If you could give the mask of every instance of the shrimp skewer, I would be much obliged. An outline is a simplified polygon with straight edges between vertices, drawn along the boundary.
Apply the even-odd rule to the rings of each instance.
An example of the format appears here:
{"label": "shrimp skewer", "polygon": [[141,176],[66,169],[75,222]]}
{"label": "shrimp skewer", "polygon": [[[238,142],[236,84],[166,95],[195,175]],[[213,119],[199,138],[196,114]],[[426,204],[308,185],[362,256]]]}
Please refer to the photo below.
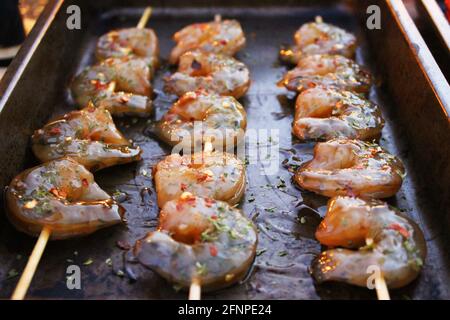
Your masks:
{"label": "shrimp skewer", "polygon": [[134,147],[117,129],[110,114],[106,109],[96,108],[92,105],[80,111],[73,111],[45,125],[42,129],[36,130],[32,137],[32,148],[35,155],[41,162],[45,162],[69,156],[92,171],[119,164],[140,160],[142,150],[138,147]]}
{"label": "shrimp skewer", "polygon": [[161,211],[158,231],[149,233],[142,239],[137,241],[134,247],[134,253],[140,263],[155,271],[168,281],[174,282],[184,288],[188,288],[192,283],[196,283],[193,288],[202,288],[207,291],[220,289],[231,285],[241,280],[247,273],[255,257],[257,241],[257,235],[255,225],[239,211],[226,203],[208,198],[204,198],[185,193],[178,199],[167,202]]}
{"label": "shrimp skewer", "polygon": [[32,236],[37,236],[42,228],[49,226],[52,230],[51,239],[64,239],[79,236],[87,235],[99,229],[121,222],[122,210],[106,192],[102,190],[94,180],[93,175],[83,166],[71,158],[64,158],[45,163],[39,166],[26,170],[13,179],[6,193],[8,218],[17,229]]}
{"label": "shrimp skewer", "polygon": [[423,235],[418,226],[411,220],[398,211],[379,200],[363,200],[358,198],[338,196],[329,201],[328,208],[326,215],[316,232],[316,238],[324,245],[339,248],[326,250],[312,263],[312,274],[319,283],[327,281],[343,281],[354,285],[366,287],[369,275],[367,271],[370,266],[377,266],[380,270],[386,283],[389,288],[397,288],[405,286],[418,276],[426,256],[426,247]]}
{"label": "shrimp skewer", "polygon": [[316,17],[316,21],[314,22],[303,24],[296,32],[294,36],[295,44],[294,46],[280,51],[280,58],[285,61],[296,65],[303,56],[317,54],[323,54],[340,55],[350,59],[354,57],[356,46],[356,39],[354,35],[338,27],[323,22],[322,17]]}
{"label": "shrimp skewer", "polygon": [[124,209],[120,206],[104,191],[96,184],[91,173],[84,167],[77,162],[69,158],[58,159],[39,166],[26,170],[13,179],[6,193],[7,216],[10,221],[18,230],[33,236],[39,235],[39,239],[13,294],[11,298],[15,300],[24,298],[48,239],[64,239],[87,235],[106,227],[121,223]]}
{"label": "shrimp skewer", "polygon": [[364,140],[371,140],[380,137],[384,122],[379,107],[370,101],[363,98],[349,91],[339,91],[333,88],[327,88],[318,86],[304,91],[297,97],[293,133],[302,140],[321,139],[327,140],[340,137]]}
{"label": "shrimp skewer", "polygon": [[143,29],[151,14],[151,8],[146,8],[137,28],[124,29],[112,31],[102,36],[97,43],[96,55],[100,62],[86,68],[73,79],[71,86],[71,93],[76,103],[81,107],[85,107],[90,101],[96,106],[106,108],[114,115],[120,116],[125,114],[148,117],[152,110],[152,101],[150,96],[153,90],[150,82],[158,64],[159,47],[157,37],[152,29]]}
{"label": "shrimp skewer", "polygon": [[295,68],[287,72],[283,79],[278,84],[284,86],[289,90],[301,92],[309,88],[318,86],[333,87],[343,90],[366,94],[370,90],[370,86],[372,81],[370,74],[352,60],[339,55],[314,54],[302,57]]}
{"label": "shrimp skewer", "polygon": [[[38,240],[29,258],[26,266],[12,295],[11,299],[16,300],[23,300],[26,294],[44,250],[53,230],[49,225],[44,225],[41,230]],[[151,8],[149,7],[145,9],[144,13],[139,22],[138,27],[143,28],[150,16],[151,12]],[[113,210],[115,205],[113,200],[109,196],[109,195],[98,187],[97,190],[100,195],[103,191],[103,196],[111,199],[104,201],[104,203],[107,203]],[[118,206],[116,210],[119,213],[120,221],[124,211],[123,207]],[[69,158],[68,159],[58,160],[54,160],[53,163],[57,163],[59,161],[63,161],[76,162]],[[108,86],[110,87],[110,90],[114,91],[115,82],[111,82]],[[89,179],[81,180],[84,185],[86,180],[89,183]],[[81,169],[76,171],[79,172],[83,170]],[[126,99],[130,98],[125,95]],[[77,163],[78,166],[83,167]],[[58,191],[58,197],[60,195]],[[39,203],[35,198],[35,200]]]}
{"label": "shrimp skewer", "polygon": [[243,31],[239,22],[235,20],[222,20],[220,16],[216,16],[216,18],[213,22],[203,23],[198,23],[187,26],[174,34],[173,39],[177,43],[170,53],[169,63],[176,64],[179,60],[181,55],[189,51],[200,49],[205,52],[218,53],[229,56],[233,56],[244,47],[246,40]]}
{"label": "shrimp skewer", "polygon": [[394,195],[400,189],[405,172],[402,162],[396,157],[388,153],[378,145],[357,140],[343,139],[335,139],[319,143],[315,146],[313,159],[300,167],[295,174],[294,179],[300,187],[328,197],[340,195],[352,195],[367,198],[386,198]]}
{"label": "shrimp skewer", "polygon": [[233,155],[228,153],[203,151],[203,152],[180,156],[179,154],[171,154],[155,166],[153,174],[159,207],[162,208],[166,202],[179,198],[185,192],[189,192],[198,196],[206,197],[227,202],[231,205],[237,204],[244,194],[246,181],[245,168],[243,162]]}
{"label": "shrimp skewer", "polygon": [[140,59],[133,59],[129,57],[122,58],[109,58],[86,68],[74,79],[71,85],[71,89],[72,95],[79,106],[84,107],[91,101],[95,106],[104,108],[108,110],[114,115],[122,115],[126,114],[140,116],[149,116],[152,109],[152,101],[149,97],[153,90],[150,82],[151,74],[151,70],[145,61]]}
{"label": "shrimp skewer", "polygon": [[199,90],[195,92],[189,92],[185,94],[174,104],[157,125],[156,130],[156,134],[165,142],[170,145],[177,145],[181,144],[187,148],[204,145],[207,140],[217,149],[234,149],[234,146],[241,142],[246,128],[246,113],[243,107],[235,98]]}
{"label": "shrimp skewer", "polygon": [[165,91],[181,96],[187,92],[202,89],[209,91],[215,92],[221,95],[233,96],[237,99],[244,95],[250,87],[250,76],[248,68],[241,62],[231,57],[220,54],[206,52],[199,50],[185,52],[180,58],[178,71],[166,79],[165,87]]}
{"label": "shrimp skewer", "polygon": [[99,61],[108,59],[109,58],[116,58],[131,57],[134,59],[141,59],[146,61],[147,65],[154,70],[159,64],[159,46],[158,39],[154,31],[155,30],[144,28],[151,14],[151,8],[147,8],[144,15],[141,17],[142,24],[138,23],[137,28],[130,28],[114,30],[102,35],[97,42],[96,51],[96,56]]}

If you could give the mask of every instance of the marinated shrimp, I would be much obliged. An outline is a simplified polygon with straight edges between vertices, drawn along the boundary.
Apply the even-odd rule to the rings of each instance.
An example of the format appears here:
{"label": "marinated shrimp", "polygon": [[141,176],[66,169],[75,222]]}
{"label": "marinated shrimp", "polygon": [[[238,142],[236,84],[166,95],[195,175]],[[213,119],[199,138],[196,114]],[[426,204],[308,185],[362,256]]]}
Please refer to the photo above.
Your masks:
{"label": "marinated shrimp", "polygon": [[215,92],[221,95],[226,95],[238,98],[244,95],[250,87],[250,77],[248,68],[242,63],[231,57],[223,55],[196,50],[187,52],[181,55],[177,72],[166,79],[165,88],[166,91],[180,96],[185,93],[191,91],[195,91],[199,89]]}
{"label": "marinated shrimp", "polygon": [[167,280],[188,289],[193,280],[198,281],[204,291],[219,289],[232,285],[245,277],[255,257],[257,242],[257,233],[254,224],[237,209],[224,202],[195,196],[185,192],[180,198],[166,203],[161,211],[158,231],[149,233],[142,239],[137,241],[134,249],[134,253],[139,261],[145,266],[153,270]]}
{"label": "marinated shrimp", "polygon": [[119,205],[104,191],[96,183],[92,174],[83,166],[71,158],[65,158],[52,161],[24,171],[13,179],[6,192],[7,217],[18,230],[37,237],[44,226],[51,227],[51,239],[64,239],[86,235],[103,228],[120,223],[125,210]]}
{"label": "marinated shrimp", "polygon": [[201,145],[206,141],[211,142],[215,147],[221,150],[232,148],[242,140],[246,126],[246,113],[243,107],[235,98],[228,96],[221,96],[217,94],[199,90],[195,92],[189,92],[183,95],[170,109],[157,124],[156,131],[157,135],[165,142],[170,145],[176,145],[182,143],[185,147]]}
{"label": "marinated shrimp", "polygon": [[279,84],[285,86],[288,90],[301,92],[309,88],[315,87],[320,85],[325,86],[332,86],[340,90],[351,91],[364,94],[369,91],[372,80],[370,74],[352,60],[339,55],[332,55],[319,54],[315,55],[309,55],[301,57],[296,67],[290,71],[289,70]]}
{"label": "marinated shrimp", "polygon": [[316,232],[316,238],[326,246],[350,248],[346,249],[337,248],[322,252],[312,265],[312,273],[317,282],[334,281],[340,281],[365,287],[369,276],[368,270],[369,266],[378,266],[389,288],[397,288],[405,286],[414,280],[419,274],[426,256],[426,246],[423,233],[413,221],[397,210],[378,200],[371,200],[367,201],[357,198],[339,196],[330,200],[326,215]]}
{"label": "marinated shrimp", "polygon": [[398,158],[390,154],[378,145],[358,140],[342,139],[335,139],[316,144],[313,159],[299,168],[294,177],[300,187],[328,197],[340,195],[352,195],[367,198],[386,198],[394,195],[401,186],[405,171],[403,164]]}
{"label": "marinated shrimp", "polygon": [[198,196],[206,197],[227,202],[231,205],[237,204],[244,194],[246,182],[244,163],[232,154],[219,152],[201,152],[188,155],[171,154],[155,166],[153,173],[158,201],[159,207],[163,207],[165,203],[171,200],[177,199],[185,192],[189,192]]}
{"label": "marinated shrimp", "polygon": [[206,52],[217,53],[232,56],[244,47],[246,40],[243,31],[239,22],[235,20],[222,20],[219,18],[214,21],[206,23],[196,23],[185,27],[174,34],[173,39],[177,44],[172,50],[169,59],[169,61],[172,65],[177,63],[181,55],[189,51],[200,49]]}
{"label": "marinated shrimp", "polygon": [[101,36],[97,42],[96,51],[96,56],[99,61],[111,58],[117,58],[130,57],[136,60],[136,58],[145,60],[150,68],[154,69],[158,66],[159,46],[158,39],[153,29],[139,28],[126,28],[111,31]]}
{"label": "marinated shrimp", "polygon": [[140,160],[142,150],[137,146],[132,146],[130,142],[122,135],[116,127],[108,110],[91,106],[79,111],[73,111],[58,118],[45,125],[42,129],[36,130],[32,137],[32,149],[37,158],[42,162],[53,160],[68,156],[72,158],[92,171],[115,165],[127,163],[134,161]]}
{"label": "marinated shrimp", "polygon": [[152,109],[152,100],[149,98],[152,93],[152,87],[150,82],[151,74],[151,70],[143,59],[133,59],[128,56],[123,58],[110,58],[103,61],[92,66],[86,67],[73,81],[71,87],[72,96],[78,105],[82,108],[86,107],[90,101],[96,106],[104,108],[108,110],[114,115],[121,115],[126,114],[140,116],[149,116]]}
{"label": "marinated shrimp", "polygon": [[333,138],[342,137],[364,140],[372,140],[380,137],[384,122],[378,106],[370,101],[363,98],[349,91],[340,91],[333,88],[327,88],[320,86],[308,89],[299,94],[296,101],[296,108],[293,132],[297,137],[303,140],[316,139],[321,139],[328,140]]}
{"label": "marinated shrimp", "polygon": [[280,52],[281,59],[292,64],[297,64],[302,56],[317,54],[323,54],[340,55],[351,59],[354,57],[356,48],[356,39],[354,35],[336,26],[323,22],[321,17],[317,17],[315,22],[312,22],[304,24],[297,30],[294,36],[295,46],[287,49],[282,49]]}

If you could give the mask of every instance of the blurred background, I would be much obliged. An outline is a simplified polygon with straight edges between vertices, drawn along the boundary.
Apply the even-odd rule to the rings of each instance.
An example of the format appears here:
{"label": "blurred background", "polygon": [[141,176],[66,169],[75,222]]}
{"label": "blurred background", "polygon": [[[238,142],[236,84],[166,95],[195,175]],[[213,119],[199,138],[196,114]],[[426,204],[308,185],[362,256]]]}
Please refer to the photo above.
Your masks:
{"label": "blurred background", "polygon": [[[0,79],[1,79],[7,67],[19,49],[21,44],[32,29],[37,19],[43,10],[49,0],[0,0]],[[434,2],[436,0],[403,0],[426,41],[432,34],[429,29],[433,27],[427,22],[423,21],[422,14],[423,8],[417,4],[421,1],[430,1]],[[442,0],[437,2],[441,9],[444,13],[447,20],[446,22],[450,21],[450,0]],[[434,42],[434,39],[429,40]]]}
{"label": "blurred background", "polygon": [[0,80],[6,70],[6,68],[19,49],[20,45],[31,30],[48,1],[49,0],[0,0]]}

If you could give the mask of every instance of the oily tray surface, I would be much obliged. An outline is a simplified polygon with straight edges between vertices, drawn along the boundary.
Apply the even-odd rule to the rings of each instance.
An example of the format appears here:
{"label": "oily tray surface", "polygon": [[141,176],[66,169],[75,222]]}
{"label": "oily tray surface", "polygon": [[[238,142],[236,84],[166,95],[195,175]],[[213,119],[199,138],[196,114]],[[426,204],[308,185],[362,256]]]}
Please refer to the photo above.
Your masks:
{"label": "oily tray surface", "polygon": [[[241,23],[247,38],[247,46],[236,56],[250,68],[252,83],[249,92],[240,100],[247,112],[249,129],[278,129],[255,145],[247,144],[260,158],[256,164],[252,158],[248,159],[246,194],[240,206],[247,215],[253,218],[259,230],[258,254],[253,267],[244,283],[216,292],[204,294],[203,298],[239,299],[371,299],[376,297],[374,291],[335,283],[317,286],[308,272],[312,260],[321,250],[321,246],[314,238],[314,232],[324,213],[327,199],[298,189],[291,182],[291,170],[311,158],[313,144],[300,144],[291,134],[295,96],[276,84],[288,67],[278,63],[278,51],[281,44],[291,43],[293,34],[300,25],[321,14],[325,21],[347,29],[357,35],[359,42],[356,60],[366,66],[376,75],[378,67],[370,63],[375,52],[371,51],[356,16],[352,10],[342,7],[325,6],[314,8],[231,8],[217,10],[184,8],[156,8],[147,26],[153,28],[159,37],[162,58],[166,58],[174,44],[171,40],[172,34],[187,24],[212,20],[215,13],[222,13],[224,18],[237,18]],[[177,292],[156,274],[135,263],[127,249],[148,232],[155,229],[158,213],[155,191],[151,176],[152,166],[170,152],[170,148],[159,142],[153,134],[152,125],[177,98],[163,94],[163,78],[172,70],[164,63],[157,73],[154,85],[156,94],[154,115],[151,119],[115,118],[116,124],[126,137],[134,140],[143,150],[143,160],[138,163],[110,168],[94,174],[99,185],[120,200],[126,209],[127,225],[113,227],[84,238],[49,243],[36,273],[27,298],[140,299],[186,299],[186,292]],[[449,298],[447,284],[449,279],[447,259],[448,243],[439,224],[432,217],[432,205],[415,183],[420,178],[415,175],[402,130],[396,126],[398,117],[382,84],[390,79],[377,79],[378,85],[372,88],[370,98],[381,105],[386,124],[380,144],[405,162],[408,175],[399,193],[388,202],[402,209],[422,226],[427,242],[429,253],[420,277],[409,286],[391,292],[392,298],[432,299]],[[60,115],[76,108],[66,89],[72,76],[94,61],[93,49],[99,36],[112,29],[135,26],[143,10],[136,9],[112,9],[99,15],[93,15],[78,43],[71,43],[71,55],[63,58],[71,61],[69,70],[59,70],[69,73],[57,100],[46,103],[56,106],[46,119]],[[2,230],[0,238],[0,297],[8,298],[17,281],[16,271],[20,273],[36,240],[19,233],[2,217]],[[82,275],[81,290],[68,290],[66,286],[66,267],[72,264],[80,265]],[[271,153],[269,148],[279,143],[279,152]],[[38,164],[29,151],[31,165]],[[275,162],[275,170],[269,166]],[[30,148],[24,145],[17,148]]]}

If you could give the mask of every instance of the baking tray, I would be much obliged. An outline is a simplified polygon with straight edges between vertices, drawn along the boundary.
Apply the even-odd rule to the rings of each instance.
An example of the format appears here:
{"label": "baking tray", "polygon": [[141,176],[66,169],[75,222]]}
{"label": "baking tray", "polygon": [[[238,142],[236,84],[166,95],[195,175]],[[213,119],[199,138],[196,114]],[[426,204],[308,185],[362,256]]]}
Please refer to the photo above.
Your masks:
{"label": "baking tray", "polygon": [[[250,91],[240,100],[248,112],[248,128],[271,128],[279,130],[280,151],[278,155],[279,173],[265,176],[262,164],[248,166],[248,187],[241,206],[260,228],[259,254],[246,282],[231,288],[203,295],[205,299],[375,299],[375,291],[337,283],[316,285],[307,270],[312,259],[323,249],[314,238],[314,232],[325,209],[326,199],[294,188],[287,167],[297,165],[311,158],[312,144],[299,144],[290,133],[294,110],[294,95],[275,85],[288,68],[278,62],[277,54],[281,44],[291,43],[293,34],[300,25],[320,15],[327,21],[350,30],[358,36],[359,44],[357,59],[375,74],[377,81],[369,97],[380,104],[386,121],[381,144],[402,158],[408,171],[408,176],[397,196],[389,199],[390,203],[405,210],[421,227],[426,237],[429,253],[420,277],[407,287],[390,292],[393,299],[450,299],[449,222],[450,141],[448,115],[449,106],[448,85],[408,14],[400,1],[378,1],[382,15],[382,30],[367,30],[365,24],[367,2],[358,1],[247,1],[244,7],[239,1],[190,1],[188,6],[182,1],[152,1],[154,12],[148,26],[154,28],[159,36],[162,56],[167,57],[173,43],[170,39],[173,32],[190,23],[211,20],[216,13],[239,19],[247,36],[247,47],[236,56],[249,66],[253,81]],[[176,291],[157,275],[129,261],[125,247],[155,228],[158,213],[153,183],[149,174],[153,165],[171,150],[155,139],[150,128],[153,121],[161,116],[174,99],[162,92],[162,77],[171,71],[163,65],[154,83],[157,92],[155,117],[149,120],[129,118],[117,119],[116,123],[125,135],[139,144],[144,151],[143,160],[138,163],[107,169],[94,174],[100,185],[113,194],[117,189],[124,193],[128,224],[102,230],[88,237],[49,243],[43,256],[27,296],[32,299],[185,299],[186,293]],[[51,0],[0,85],[0,186],[6,186],[14,175],[26,168],[38,164],[30,149],[30,135],[52,117],[75,109],[67,90],[71,78],[85,66],[93,62],[93,49],[98,36],[114,28],[132,26],[137,23],[147,1],[127,1],[126,8],[121,1],[62,1]],[[13,271],[22,271],[36,240],[16,231],[0,214],[0,297],[8,298],[18,280]],[[65,28],[66,7],[74,2],[81,7],[83,29],[70,31]],[[68,290],[66,286],[66,267],[74,263],[82,268],[82,290]],[[110,258],[113,266],[104,262]]]}

